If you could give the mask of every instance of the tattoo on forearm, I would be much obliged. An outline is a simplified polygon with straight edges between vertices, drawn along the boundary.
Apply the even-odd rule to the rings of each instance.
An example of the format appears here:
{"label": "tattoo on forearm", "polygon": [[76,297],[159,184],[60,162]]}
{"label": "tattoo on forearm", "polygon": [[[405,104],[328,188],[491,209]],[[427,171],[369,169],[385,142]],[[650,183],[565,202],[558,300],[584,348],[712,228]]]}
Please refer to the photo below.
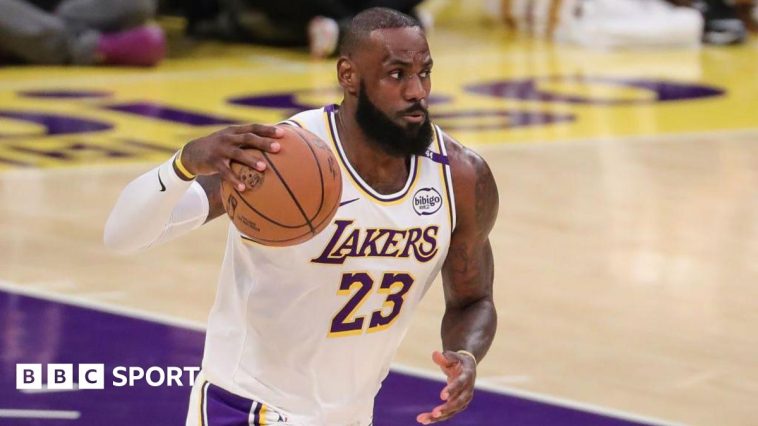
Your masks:
{"label": "tattoo on forearm", "polygon": [[211,176],[201,176],[197,178],[198,183],[202,186],[208,198],[209,204],[209,213],[205,223],[225,213],[221,199],[220,186],[220,179],[217,174]]}
{"label": "tattoo on forearm", "polygon": [[452,271],[459,274],[464,274],[468,272],[469,266],[469,256],[466,247],[454,246],[456,247],[451,247],[448,255],[450,259],[451,263]]}
{"label": "tattoo on forearm", "polygon": [[490,243],[487,239],[480,248],[473,248],[461,243],[451,246],[448,255],[448,261],[443,271],[443,280],[451,285],[447,287],[448,296],[452,297],[459,304],[464,305],[492,293],[492,287],[494,276],[494,261]]}

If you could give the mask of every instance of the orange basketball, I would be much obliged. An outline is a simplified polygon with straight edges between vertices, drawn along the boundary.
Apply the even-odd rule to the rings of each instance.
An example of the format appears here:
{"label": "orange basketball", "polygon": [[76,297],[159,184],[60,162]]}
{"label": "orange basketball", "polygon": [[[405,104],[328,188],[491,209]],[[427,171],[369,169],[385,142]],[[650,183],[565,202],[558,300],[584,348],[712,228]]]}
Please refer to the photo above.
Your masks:
{"label": "orange basketball", "polygon": [[239,231],[248,239],[267,246],[289,246],[307,241],[327,227],[336,212],[341,198],[342,186],[341,173],[334,154],[323,140],[306,130],[288,125],[281,125],[285,135],[279,140],[281,148],[277,153],[258,152],[268,166],[261,172],[239,163],[233,162],[231,168],[246,185],[246,191],[240,192],[230,183],[223,181],[221,188],[222,202],[227,213]]}

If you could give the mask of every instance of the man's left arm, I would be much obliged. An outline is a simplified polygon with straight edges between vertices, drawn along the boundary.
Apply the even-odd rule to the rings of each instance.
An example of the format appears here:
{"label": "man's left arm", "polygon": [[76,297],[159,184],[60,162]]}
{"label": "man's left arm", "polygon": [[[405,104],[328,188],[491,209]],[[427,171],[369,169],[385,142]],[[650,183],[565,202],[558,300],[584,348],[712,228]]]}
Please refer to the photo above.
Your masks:
{"label": "man's left arm", "polygon": [[433,359],[447,376],[448,382],[439,396],[444,402],[427,413],[420,414],[416,419],[424,425],[448,419],[468,406],[473,396],[477,364],[486,354],[494,338],[497,320],[493,297],[494,264],[489,234],[496,220],[499,202],[497,188],[492,174],[487,164],[479,155],[455,142],[449,142],[449,147],[457,221],[448,252],[442,271],[446,307],[441,329],[443,352],[434,352]]}

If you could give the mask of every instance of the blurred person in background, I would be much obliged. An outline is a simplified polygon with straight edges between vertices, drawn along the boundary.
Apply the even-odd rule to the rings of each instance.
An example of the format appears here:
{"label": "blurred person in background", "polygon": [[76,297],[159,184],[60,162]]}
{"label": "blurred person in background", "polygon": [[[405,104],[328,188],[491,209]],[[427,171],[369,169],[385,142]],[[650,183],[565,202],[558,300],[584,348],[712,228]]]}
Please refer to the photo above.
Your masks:
{"label": "blurred person in background", "polygon": [[735,0],[735,8],[738,16],[743,22],[748,30],[754,33],[758,33],[758,1],[754,0]]}
{"label": "blurred person in background", "polygon": [[700,11],[704,17],[705,23],[703,34],[703,42],[708,44],[721,45],[737,44],[744,42],[747,36],[747,30],[757,31],[758,28],[751,13],[755,6],[754,0],[669,0],[670,2],[680,5],[692,7]]}
{"label": "blurred person in background", "polygon": [[741,43],[746,39],[746,28],[756,28],[753,15],[755,0],[486,0],[488,14],[498,17],[510,28],[536,36],[592,48],[611,49],[632,48],[679,47],[692,47],[702,44],[725,45]]}
{"label": "blurred person in background", "polygon": [[501,3],[503,19],[511,28],[536,36],[555,40],[559,42],[597,49],[623,49],[677,47],[699,47],[704,23],[700,12],[688,7],[679,7],[664,0],[506,0]]}
{"label": "blurred person in background", "polygon": [[[364,10],[374,7],[387,7],[415,17],[420,20],[427,31],[431,25],[431,15],[419,14],[417,7],[423,0],[225,0],[198,0],[185,2],[182,8],[188,20],[188,31],[190,35],[279,46],[308,46],[312,57],[324,58],[334,54],[342,31],[353,16]],[[177,0],[167,1],[176,6]]]}
{"label": "blurred person in background", "polygon": [[151,66],[156,64],[165,56],[165,39],[161,28],[146,23],[155,17],[156,7],[155,0],[0,0],[0,56],[8,57],[12,60],[33,64],[55,64],[90,65],[101,64],[139,66]]}

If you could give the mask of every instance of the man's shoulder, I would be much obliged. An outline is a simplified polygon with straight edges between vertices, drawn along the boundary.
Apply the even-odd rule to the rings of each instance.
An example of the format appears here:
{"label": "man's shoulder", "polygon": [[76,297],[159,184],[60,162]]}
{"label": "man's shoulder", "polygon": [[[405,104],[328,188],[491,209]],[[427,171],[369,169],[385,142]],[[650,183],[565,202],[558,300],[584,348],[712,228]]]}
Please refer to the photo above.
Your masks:
{"label": "man's shoulder", "polygon": [[309,128],[318,123],[323,123],[323,114],[328,111],[330,111],[330,106],[326,106],[324,107],[311,109],[298,112],[287,119],[283,121],[292,123],[290,124],[295,124],[301,127]]}
{"label": "man's shoulder", "polygon": [[453,177],[454,183],[456,175],[464,175],[468,178],[484,172],[489,172],[489,168],[484,158],[474,150],[464,145],[450,136],[443,132],[443,141]]}
{"label": "man's shoulder", "polygon": [[489,232],[497,214],[499,200],[497,187],[491,170],[485,159],[471,148],[465,146],[451,137],[443,133],[443,141],[447,153],[452,179],[452,184],[455,194],[455,201],[458,223],[466,224],[466,228],[480,230],[485,229]]}

